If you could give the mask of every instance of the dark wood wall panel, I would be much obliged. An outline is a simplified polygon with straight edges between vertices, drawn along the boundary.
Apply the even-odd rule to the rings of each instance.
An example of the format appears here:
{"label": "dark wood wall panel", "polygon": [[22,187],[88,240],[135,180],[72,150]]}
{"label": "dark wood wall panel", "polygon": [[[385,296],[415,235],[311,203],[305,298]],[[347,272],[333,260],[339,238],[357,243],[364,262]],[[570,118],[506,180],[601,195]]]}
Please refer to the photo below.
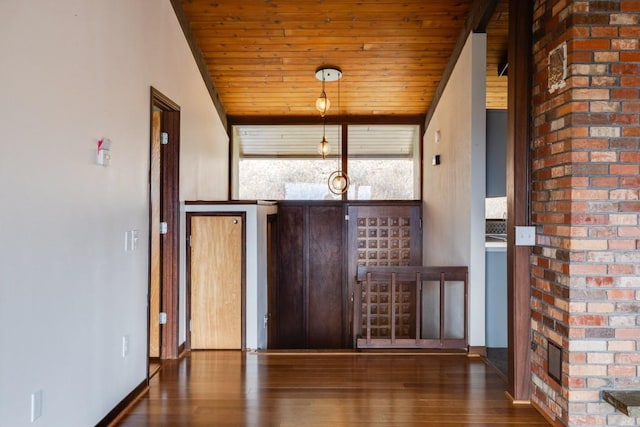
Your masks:
{"label": "dark wood wall panel", "polygon": [[[350,206],[349,217],[352,224],[349,230],[349,289],[355,289],[355,272],[358,266],[379,267],[421,265],[422,261],[421,207],[410,206]],[[387,282],[372,282],[370,300],[363,289],[359,299],[363,304],[354,308],[355,318],[354,340],[366,334],[367,324],[371,326],[371,336],[375,338],[391,338],[391,325],[395,323],[395,337],[400,338],[415,337],[416,332],[415,323],[416,315],[415,311],[416,287],[411,284],[399,282],[394,296],[391,290],[391,284]],[[367,319],[366,300],[371,302],[371,319]],[[396,313],[394,323],[391,318],[392,311]],[[395,311],[390,308],[395,298]]]}
{"label": "dark wood wall panel", "polygon": [[343,237],[343,206],[310,206],[308,214],[309,256],[308,283],[308,348],[341,348],[343,344],[343,338],[342,334],[344,317],[343,308],[343,260],[344,247],[342,243]]}
{"label": "dark wood wall panel", "polygon": [[303,232],[305,211],[304,207],[296,206],[278,209],[277,248],[278,252],[277,259],[276,311],[275,319],[277,330],[277,342],[271,343],[271,348],[303,348],[306,337],[304,307],[304,264],[303,251],[304,245]]}
{"label": "dark wood wall panel", "polygon": [[[275,312],[276,339],[269,343],[269,347],[294,349],[311,348],[337,349],[352,346],[354,341],[353,330],[354,313],[360,323],[360,308],[351,306],[355,290],[355,278],[358,265],[381,266],[420,265],[422,260],[421,207],[420,202],[406,202],[366,205],[359,203],[305,201],[279,203],[278,211],[277,278]],[[415,314],[410,308],[415,298],[415,287],[405,287],[402,283],[396,291],[396,336],[401,337],[415,335]],[[375,324],[383,335],[388,335],[391,322],[389,305],[391,296],[387,288],[387,293],[380,292],[380,315]],[[349,219],[345,220],[345,213],[349,211]],[[381,299],[389,300],[385,306]]]}

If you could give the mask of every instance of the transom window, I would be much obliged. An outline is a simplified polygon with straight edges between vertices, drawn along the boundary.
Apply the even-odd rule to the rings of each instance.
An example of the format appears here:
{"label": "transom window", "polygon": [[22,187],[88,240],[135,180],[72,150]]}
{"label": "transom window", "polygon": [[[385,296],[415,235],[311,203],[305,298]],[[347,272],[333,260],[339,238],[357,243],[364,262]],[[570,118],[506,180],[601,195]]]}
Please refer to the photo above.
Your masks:
{"label": "transom window", "polygon": [[[420,159],[419,141],[420,125],[280,125],[243,125],[233,127],[232,198],[239,200],[411,200],[419,199]],[[336,171],[345,172],[351,181],[345,194],[331,192],[329,186],[329,177]],[[330,145],[329,154],[323,159],[317,149],[324,133]]]}

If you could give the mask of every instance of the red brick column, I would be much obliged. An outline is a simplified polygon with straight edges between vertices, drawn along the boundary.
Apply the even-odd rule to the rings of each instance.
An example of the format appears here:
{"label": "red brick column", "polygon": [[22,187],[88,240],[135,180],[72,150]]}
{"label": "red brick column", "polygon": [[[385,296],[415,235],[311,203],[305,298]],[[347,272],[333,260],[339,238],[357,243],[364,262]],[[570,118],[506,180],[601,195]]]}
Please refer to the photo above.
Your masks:
{"label": "red brick column", "polygon": [[[604,1],[538,0],[534,8],[532,168],[532,218],[537,230],[537,241],[532,258],[532,338],[537,346],[532,357],[532,401],[551,417],[566,425],[636,425],[635,421],[616,411],[601,399],[602,389],[640,389],[640,17],[640,1]],[[549,340],[561,346],[564,359],[560,384],[548,375],[547,350]],[[562,43],[566,43],[567,77],[557,79]],[[549,53],[559,47],[553,58],[550,72]]]}

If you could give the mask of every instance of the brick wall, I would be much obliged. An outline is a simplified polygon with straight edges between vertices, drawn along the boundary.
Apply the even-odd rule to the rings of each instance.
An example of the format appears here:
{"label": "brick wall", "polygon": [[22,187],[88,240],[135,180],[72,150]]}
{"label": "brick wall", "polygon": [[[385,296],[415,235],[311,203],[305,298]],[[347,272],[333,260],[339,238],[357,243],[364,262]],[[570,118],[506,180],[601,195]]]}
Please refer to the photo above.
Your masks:
{"label": "brick wall", "polygon": [[[600,398],[602,389],[640,389],[640,98],[640,1],[605,1],[537,0],[534,7],[532,162],[532,219],[537,229],[537,242],[532,255],[532,337],[537,346],[532,356],[532,401],[558,424],[599,426],[638,425],[640,421],[617,412]],[[567,77],[550,93],[549,53],[566,41]],[[547,351],[549,339],[562,347],[564,360],[560,385],[547,374]]]}

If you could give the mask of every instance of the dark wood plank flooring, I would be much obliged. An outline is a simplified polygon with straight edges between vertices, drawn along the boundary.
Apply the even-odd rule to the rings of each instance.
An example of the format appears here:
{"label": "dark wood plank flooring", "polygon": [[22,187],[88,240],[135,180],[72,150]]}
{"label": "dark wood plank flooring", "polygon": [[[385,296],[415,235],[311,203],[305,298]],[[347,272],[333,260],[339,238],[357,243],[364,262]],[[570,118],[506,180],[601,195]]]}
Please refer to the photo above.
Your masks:
{"label": "dark wood plank flooring", "polygon": [[161,371],[151,379],[150,390],[120,422],[120,426],[406,426],[472,425],[476,426],[515,425],[531,426],[548,424],[536,410],[527,406],[513,406],[504,395],[506,385],[499,375],[479,358],[470,358],[464,355],[390,354],[354,353],[246,353],[230,352],[192,352],[181,360],[163,363]]}

